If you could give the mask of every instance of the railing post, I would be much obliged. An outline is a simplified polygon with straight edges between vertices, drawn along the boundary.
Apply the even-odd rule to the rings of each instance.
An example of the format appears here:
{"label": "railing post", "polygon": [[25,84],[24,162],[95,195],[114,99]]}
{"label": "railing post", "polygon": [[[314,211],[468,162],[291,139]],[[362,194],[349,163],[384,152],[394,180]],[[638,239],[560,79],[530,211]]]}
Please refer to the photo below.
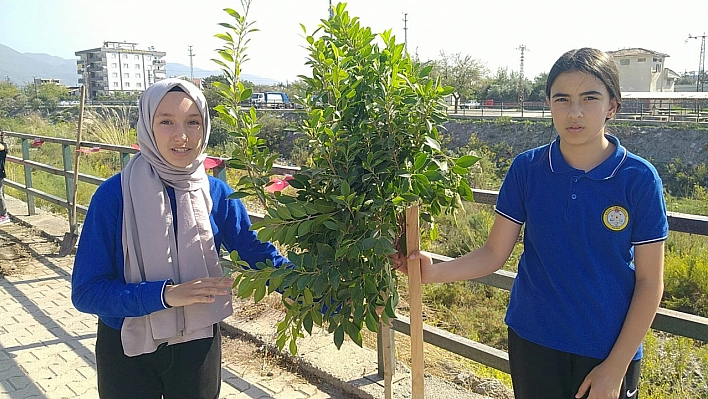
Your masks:
{"label": "railing post", "polygon": [[74,203],[75,199],[73,196],[73,190],[74,182],[73,173],[68,173],[72,168],[72,159],[71,148],[69,144],[62,144],[62,149],[63,167],[65,174],[65,182],[67,205],[67,209],[69,220],[74,220],[71,215],[72,211],[72,207],[70,205]]}
{"label": "railing post", "polygon": [[132,155],[128,152],[120,152],[121,164],[121,170],[125,168],[130,160],[131,156]]}
{"label": "railing post", "polygon": [[[34,195],[31,194],[31,192],[27,191],[26,195],[28,211],[28,215],[32,216],[36,214]],[[24,170],[25,185],[26,189],[29,189],[33,187],[32,182],[31,166],[25,165]],[[23,138],[21,143],[23,160],[26,161],[30,160],[29,143],[29,139]]]}
{"label": "railing post", "polygon": [[225,163],[222,162],[221,164],[217,166],[212,169],[213,176],[214,176],[221,180],[225,182],[227,182],[226,177],[226,168]]}
{"label": "railing post", "polygon": [[385,326],[383,322],[379,322],[377,337],[377,358],[378,362],[377,375],[382,378],[384,378],[385,368],[387,357],[390,359],[392,374],[395,369],[396,364],[395,353],[395,343],[394,332],[389,326]]}

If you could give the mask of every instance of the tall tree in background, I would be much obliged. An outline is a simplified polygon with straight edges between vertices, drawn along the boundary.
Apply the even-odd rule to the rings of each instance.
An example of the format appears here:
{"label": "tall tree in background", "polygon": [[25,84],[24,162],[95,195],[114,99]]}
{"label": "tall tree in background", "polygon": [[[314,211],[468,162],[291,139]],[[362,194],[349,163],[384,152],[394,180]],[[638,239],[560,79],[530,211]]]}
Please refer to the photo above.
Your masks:
{"label": "tall tree in background", "polygon": [[486,80],[481,93],[484,99],[492,99],[496,102],[516,102],[518,99],[518,88],[519,76],[518,72],[512,71],[511,74],[507,68],[498,68],[496,74],[492,77]]}
{"label": "tall tree in background", "polygon": [[473,58],[469,55],[463,57],[460,53],[450,54],[441,51],[439,60],[433,61],[433,69],[432,76],[440,78],[441,85],[446,86],[450,86],[454,88],[453,97],[456,110],[461,99],[473,99],[477,97],[482,86],[483,79],[487,72],[487,69],[481,61]]}
{"label": "tall tree in background", "polygon": [[535,77],[532,83],[528,86],[531,88],[527,91],[528,95],[527,97],[528,101],[534,101],[545,102],[545,98],[546,96],[545,91],[545,87],[548,76],[548,72],[543,72]]}

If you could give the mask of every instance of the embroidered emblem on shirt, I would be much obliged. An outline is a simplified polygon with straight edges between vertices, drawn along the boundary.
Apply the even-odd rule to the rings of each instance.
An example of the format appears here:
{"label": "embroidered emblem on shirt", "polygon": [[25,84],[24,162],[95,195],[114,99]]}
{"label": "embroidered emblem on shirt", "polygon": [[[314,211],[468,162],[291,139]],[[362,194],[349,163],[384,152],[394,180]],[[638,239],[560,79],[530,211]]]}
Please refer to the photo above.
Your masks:
{"label": "embroidered emblem on shirt", "polygon": [[603,222],[605,226],[609,229],[613,231],[620,231],[624,229],[628,224],[629,220],[629,216],[627,210],[620,206],[611,206],[606,209],[603,214]]}

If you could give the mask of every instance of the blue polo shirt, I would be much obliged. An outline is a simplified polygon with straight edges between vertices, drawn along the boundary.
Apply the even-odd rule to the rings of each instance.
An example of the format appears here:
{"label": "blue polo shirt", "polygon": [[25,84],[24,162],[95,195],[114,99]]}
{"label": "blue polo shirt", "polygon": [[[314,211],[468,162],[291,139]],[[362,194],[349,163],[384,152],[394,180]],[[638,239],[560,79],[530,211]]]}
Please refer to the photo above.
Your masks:
{"label": "blue polo shirt", "polygon": [[[647,161],[627,151],[615,136],[605,135],[616,147],[613,154],[601,164],[587,173],[569,166],[560,152],[560,138],[547,145],[526,151],[515,158],[501,187],[495,212],[524,227],[524,250],[519,262],[505,321],[520,337],[551,349],[601,359],[607,358],[619,334],[631,301],[635,285],[634,246],[665,240],[669,232],[661,180],[655,168]],[[642,358],[641,346],[634,359]]]}

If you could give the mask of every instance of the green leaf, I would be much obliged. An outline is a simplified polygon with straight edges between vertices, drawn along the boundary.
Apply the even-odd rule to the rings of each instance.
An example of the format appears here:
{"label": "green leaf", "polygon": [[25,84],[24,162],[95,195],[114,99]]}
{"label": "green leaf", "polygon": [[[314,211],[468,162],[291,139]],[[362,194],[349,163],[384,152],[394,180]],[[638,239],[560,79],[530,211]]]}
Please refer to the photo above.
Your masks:
{"label": "green leaf", "polygon": [[378,239],[370,237],[361,241],[362,249],[365,251],[370,249],[374,246]]}
{"label": "green leaf", "polygon": [[240,257],[240,256],[237,250],[232,250],[230,253],[230,258],[233,263],[236,263],[241,260]]}
{"label": "green leaf", "polygon": [[303,326],[305,330],[310,335],[312,335],[313,321],[311,314],[312,313],[307,313],[303,319]]}
{"label": "green leaf", "polygon": [[297,232],[298,237],[302,237],[309,233],[310,233],[313,222],[313,220],[307,220],[303,222],[302,222],[298,225]]}
{"label": "green leaf", "polygon": [[366,315],[365,316],[365,323],[367,327],[368,330],[374,332],[378,332],[378,325],[377,316],[373,315],[371,311],[367,311]]}
{"label": "green leaf", "polygon": [[423,175],[427,177],[430,182],[444,180],[445,177],[443,175],[440,171],[436,170],[428,170],[423,173]]}
{"label": "green leaf", "polygon": [[480,158],[472,155],[466,155],[459,158],[455,161],[456,165],[464,168],[468,168],[475,164]]}
{"label": "green leaf", "polygon": [[338,231],[340,230],[339,226],[336,222],[329,220],[323,223],[325,227],[326,227],[331,230]]}
{"label": "green leaf", "polygon": [[291,220],[292,216],[290,212],[286,206],[278,206],[276,209],[279,216],[284,220]]}
{"label": "green leaf", "polygon": [[277,338],[276,340],[276,344],[278,348],[279,351],[282,351],[288,338],[286,334],[282,332],[280,333],[279,333]]}
{"label": "green leaf", "polygon": [[421,170],[425,164],[427,160],[428,155],[426,153],[422,152],[415,157],[415,159],[413,168],[416,172],[417,171]]}
{"label": "green leaf", "polygon": [[393,296],[390,296],[387,300],[384,309],[384,311],[388,317],[392,318],[396,318],[396,315],[393,308]]}
{"label": "green leaf", "polygon": [[245,101],[251,98],[253,90],[251,89],[253,88],[245,88],[241,93],[240,97],[240,101]]}
{"label": "green leaf", "polygon": [[261,301],[264,297],[266,292],[266,286],[265,284],[261,284],[256,289],[254,295],[254,302],[257,303]]}
{"label": "green leaf", "polygon": [[253,293],[255,289],[254,285],[252,280],[244,278],[240,283],[237,292],[237,296],[241,298],[246,298],[250,297]]}
{"label": "green leaf", "polygon": [[347,181],[342,181],[341,186],[341,194],[346,197],[347,196],[349,196],[350,192],[350,186]]}
{"label": "green leaf", "polygon": [[286,206],[293,218],[299,219],[307,216],[307,214],[302,204],[294,203],[287,203]]}
{"label": "green leaf", "polygon": [[345,326],[347,334],[358,346],[362,347],[363,343],[362,341],[362,337],[360,329],[355,324],[350,322],[348,321],[349,320],[345,321]]}
{"label": "green leaf", "polygon": [[437,224],[433,224],[433,225],[430,231],[430,238],[433,242],[434,241],[438,238],[439,234],[438,228]]}
{"label": "green leaf", "polygon": [[232,199],[237,199],[244,198],[250,195],[248,192],[241,191],[237,191],[230,194],[227,198]]}
{"label": "green leaf", "polygon": [[417,195],[412,193],[402,193],[400,196],[407,202],[411,203],[416,202],[421,198]]}
{"label": "green leaf", "polygon": [[289,351],[294,357],[297,353],[297,348],[296,341],[294,337],[292,337],[289,344]]}
{"label": "green leaf", "polygon": [[319,255],[322,256],[327,259],[334,259],[335,257],[335,251],[330,245],[318,242],[316,245]]}
{"label": "green leaf", "polygon": [[336,329],[335,328],[334,335],[334,342],[337,348],[340,349],[344,339],[344,328],[340,323]]}
{"label": "green leaf", "polygon": [[433,149],[438,150],[436,151],[441,151],[441,149],[440,145],[437,140],[429,136],[425,136],[425,141],[426,145]]}

